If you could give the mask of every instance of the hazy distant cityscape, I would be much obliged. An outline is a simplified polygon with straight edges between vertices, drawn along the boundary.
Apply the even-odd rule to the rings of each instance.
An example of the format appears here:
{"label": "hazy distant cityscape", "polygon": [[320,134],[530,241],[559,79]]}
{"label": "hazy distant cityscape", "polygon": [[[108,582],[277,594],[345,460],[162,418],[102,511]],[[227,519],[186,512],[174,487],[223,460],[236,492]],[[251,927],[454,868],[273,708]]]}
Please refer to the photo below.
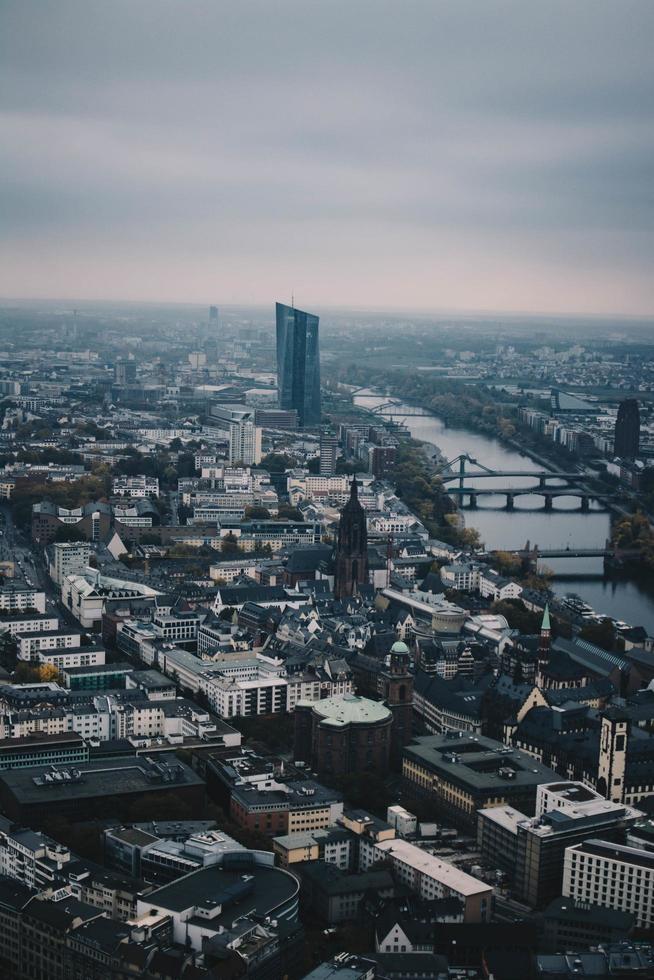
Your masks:
{"label": "hazy distant cityscape", "polygon": [[550,975],[567,958],[649,977],[652,965],[654,753],[654,538],[650,522],[654,503],[653,345],[646,325],[576,321],[561,320],[324,312],[278,303],[269,310],[21,302],[0,310],[2,424],[0,595],[2,738],[0,742],[0,890],[3,914],[19,938],[3,953],[8,976],[58,976],[58,962],[86,977],[159,976],[163,963],[179,977],[483,976],[487,961],[499,977]]}
{"label": "hazy distant cityscape", "polygon": [[652,189],[654,114],[654,6],[650,1],[462,0],[267,0],[3,0],[0,4],[0,885],[0,980],[654,980],[654,321]]}

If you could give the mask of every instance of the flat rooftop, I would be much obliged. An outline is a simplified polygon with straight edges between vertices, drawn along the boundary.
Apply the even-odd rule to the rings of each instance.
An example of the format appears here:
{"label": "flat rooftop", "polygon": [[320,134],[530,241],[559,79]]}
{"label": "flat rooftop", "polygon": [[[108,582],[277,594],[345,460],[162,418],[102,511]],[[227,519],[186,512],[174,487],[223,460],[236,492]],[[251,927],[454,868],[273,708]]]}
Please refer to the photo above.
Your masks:
{"label": "flat rooftop", "polygon": [[291,874],[281,869],[251,865],[228,871],[223,867],[211,866],[191,873],[153,892],[142,901],[149,907],[180,913],[192,908],[210,910],[222,905],[223,911],[209,920],[203,917],[201,921],[217,930],[237,918],[251,914],[266,915],[293,898],[299,891],[299,881]]}
{"label": "flat rooftop", "polygon": [[492,891],[491,886],[475,878],[463,871],[414,845],[407,841],[395,838],[390,840],[379,842],[375,845],[378,850],[398,859],[421,873],[429,876],[450,888],[459,894],[466,896]]}
{"label": "flat rooftop", "polygon": [[[27,769],[5,771],[0,776],[0,787],[11,794],[21,805],[35,805],[48,802],[54,803],[71,799],[167,790],[184,786],[204,786],[203,780],[189,767],[172,755],[157,754],[156,762],[151,761],[144,755],[80,763],[70,766],[38,766]],[[168,781],[163,778],[161,763],[167,763],[173,772],[174,778]]]}
{"label": "flat rooftop", "polygon": [[383,702],[374,701],[370,699],[352,694],[346,694],[341,697],[337,696],[328,698],[315,702],[299,701],[298,706],[311,706],[315,714],[322,716],[323,720],[321,724],[342,728],[350,724],[373,724],[390,720],[392,716],[390,709],[385,706]]}
{"label": "flat rooftop", "polygon": [[630,847],[596,839],[591,839],[575,846],[571,849],[576,852],[600,857],[604,859],[613,860],[622,863],[636,865],[650,871],[654,871],[654,853]]}
{"label": "flat rooftop", "polygon": [[445,780],[471,791],[491,791],[501,786],[522,788],[556,782],[557,774],[521,750],[507,747],[491,739],[465,734],[454,738],[438,735],[419,737],[404,749],[404,758],[415,762],[439,775]]}

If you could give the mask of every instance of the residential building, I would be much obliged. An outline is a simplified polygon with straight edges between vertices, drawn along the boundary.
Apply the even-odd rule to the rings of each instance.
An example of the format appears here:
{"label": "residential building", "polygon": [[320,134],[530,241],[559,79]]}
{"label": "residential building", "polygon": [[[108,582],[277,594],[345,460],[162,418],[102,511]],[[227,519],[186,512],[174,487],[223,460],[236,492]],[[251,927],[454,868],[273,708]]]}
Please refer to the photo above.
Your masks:
{"label": "residential building", "polygon": [[112,495],[133,498],[159,497],[159,482],[158,478],[145,475],[137,476],[118,476],[113,478],[112,483]]}
{"label": "residential building", "polygon": [[319,469],[320,476],[333,476],[336,472],[336,465],[338,453],[338,437],[333,433],[326,431],[322,431],[320,435],[319,450],[320,454]]}
{"label": "residential building", "polygon": [[379,860],[389,860],[398,879],[423,899],[456,898],[463,903],[463,921],[467,923],[486,922],[490,920],[493,890],[490,886],[406,840],[395,838],[376,843],[373,848]]}
{"label": "residential building", "polygon": [[0,612],[7,613],[34,611],[44,615],[46,611],[46,594],[38,589],[13,584],[0,587]]}
{"label": "residential building", "polygon": [[240,464],[246,466],[255,465],[261,462],[262,454],[262,431],[260,427],[256,426],[250,417],[242,420],[231,422],[229,428],[229,461],[231,465]]}

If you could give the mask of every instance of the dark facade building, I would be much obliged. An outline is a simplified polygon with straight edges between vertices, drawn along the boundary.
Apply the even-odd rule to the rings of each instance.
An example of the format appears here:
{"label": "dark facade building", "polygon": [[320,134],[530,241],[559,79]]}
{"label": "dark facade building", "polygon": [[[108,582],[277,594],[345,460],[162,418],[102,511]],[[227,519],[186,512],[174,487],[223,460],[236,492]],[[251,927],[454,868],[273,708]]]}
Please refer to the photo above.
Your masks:
{"label": "dark facade building", "polygon": [[257,408],[255,411],[255,425],[259,427],[268,428],[289,430],[293,431],[299,427],[297,409],[266,408]]}
{"label": "dark facade building", "polygon": [[397,447],[390,445],[375,445],[370,447],[368,455],[370,472],[378,479],[384,479],[390,474],[397,460]]}
{"label": "dark facade building", "polygon": [[51,766],[38,766],[28,769],[9,769],[0,774],[0,803],[4,813],[10,820],[35,829],[46,829],[55,814],[73,821],[82,821],[99,817],[129,819],[133,807],[137,806],[140,818],[158,815],[168,801],[184,801],[193,813],[204,804],[205,791],[204,782],[187,766],[172,756],[157,755],[155,760],[143,756],[131,756],[76,764],[74,768],[58,767],[56,774]]}
{"label": "dark facade building", "polygon": [[626,399],[620,403],[615,427],[614,442],[614,454],[621,458],[633,459],[639,455],[640,417],[637,399]]}
{"label": "dark facade building", "polygon": [[110,535],[112,520],[112,511],[110,505],[101,501],[88,503],[79,508],[69,510],[60,507],[48,500],[44,500],[32,506],[31,534],[33,542],[44,545],[51,543],[56,539],[58,531],[74,529],[81,539],[89,541],[106,541]]}
{"label": "dark facade building", "polygon": [[325,476],[330,476],[336,474],[336,464],[338,452],[338,439],[335,434],[328,432],[322,432],[320,436],[320,453],[319,474]]}
{"label": "dark facade building", "polygon": [[136,380],[136,362],[127,360],[118,360],[114,366],[114,379],[117,385],[135,384]]}
{"label": "dark facade building", "polygon": [[433,804],[436,811],[456,821],[456,825],[466,824],[472,828],[477,826],[477,810],[484,808],[511,805],[530,815],[534,815],[537,789],[538,784],[557,781],[557,774],[541,764],[525,752],[508,749],[505,745],[481,735],[473,735],[463,732],[450,732],[446,734],[418,737],[403,752],[403,776],[406,787],[413,794],[423,796]]}
{"label": "dark facade building", "polygon": [[358,691],[373,698],[379,698],[387,704],[393,715],[393,724],[391,736],[391,761],[395,768],[401,768],[402,749],[411,741],[413,732],[413,700],[414,676],[410,669],[411,658],[409,649],[404,642],[397,640],[391,647],[390,653],[382,658],[376,658],[368,655],[360,654],[351,661],[352,670]]}
{"label": "dark facade building", "polygon": [[295,758],[308,764],[315,771],[326,776],[347,775],[351,773],[373,772],[383,776],[387,772],[389,763],[393,717],[391,710],[382,703],[347,693],[342,697],[333,697],[314,702],[298,702],[295,709]]}
{"label": "dark facade building", "polygon": [[367,524],[365,511],[358,499],[357,480],[352,480],[350,498],[341,511],[335,557],[335,571],[334,594],[339,599],[353,595],[357,591],[357,587],[368,582]]}
{"label": "dark facade building", "polygon": [[578,903],[568,897],[557,897],[547,906],[542,915],[543,937],[544,945],[547,951],[554,953],[562,949],[569,950],[586,950],[592,946],[604,945],[608,942],[622,942],[628,939],[635,927],[635,917],[630,913],[584,902]]}
{"label": "dark facade building", "polygon": [[276,307],[276,330],[278,389],[279,408],[284,409],[297,409],[299,423],[302,427],[320,425],[321,408],[318,317],[277,302]]}

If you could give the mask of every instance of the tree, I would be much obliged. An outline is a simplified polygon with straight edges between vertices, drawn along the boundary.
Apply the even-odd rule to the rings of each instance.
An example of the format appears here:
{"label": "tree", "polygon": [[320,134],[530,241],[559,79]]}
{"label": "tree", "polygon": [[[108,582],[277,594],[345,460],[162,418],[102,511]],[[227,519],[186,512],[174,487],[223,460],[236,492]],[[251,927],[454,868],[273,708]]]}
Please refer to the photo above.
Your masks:
{"label": "tree", "polygon": [[269,520],[271,517],[270,511],[264,506],[256,505],[252,505],[245,508],[244,515],[245,519],[256,519]]}
{"label": "tree", "polygon": [[296,464],[296,458],[287,454],[277,453],[271,453],[264,457],[261,462],[261,467],[271,472],[279,473],[284,472],[288,469],[293,468]]}
{"label": "tree", "polygon": [[279,520],[287,520],[301,522],[304,520],[302,513],[295,507],[289,504],[283,503],[279,505],[277,517],[274,519]]}
{"label": "tree", "polygon": [[610,652],[615,649],[615,635],[613,625],[610,619],[606,618],[598,623],[589,623],[582,628],[579,633],[579,638],[586,640]]}
{"label": "tree", "polygon": [[231,531],[222,539],[221,546],[221,553],[227,557],[234,557],[241,553],[236,536]]}

